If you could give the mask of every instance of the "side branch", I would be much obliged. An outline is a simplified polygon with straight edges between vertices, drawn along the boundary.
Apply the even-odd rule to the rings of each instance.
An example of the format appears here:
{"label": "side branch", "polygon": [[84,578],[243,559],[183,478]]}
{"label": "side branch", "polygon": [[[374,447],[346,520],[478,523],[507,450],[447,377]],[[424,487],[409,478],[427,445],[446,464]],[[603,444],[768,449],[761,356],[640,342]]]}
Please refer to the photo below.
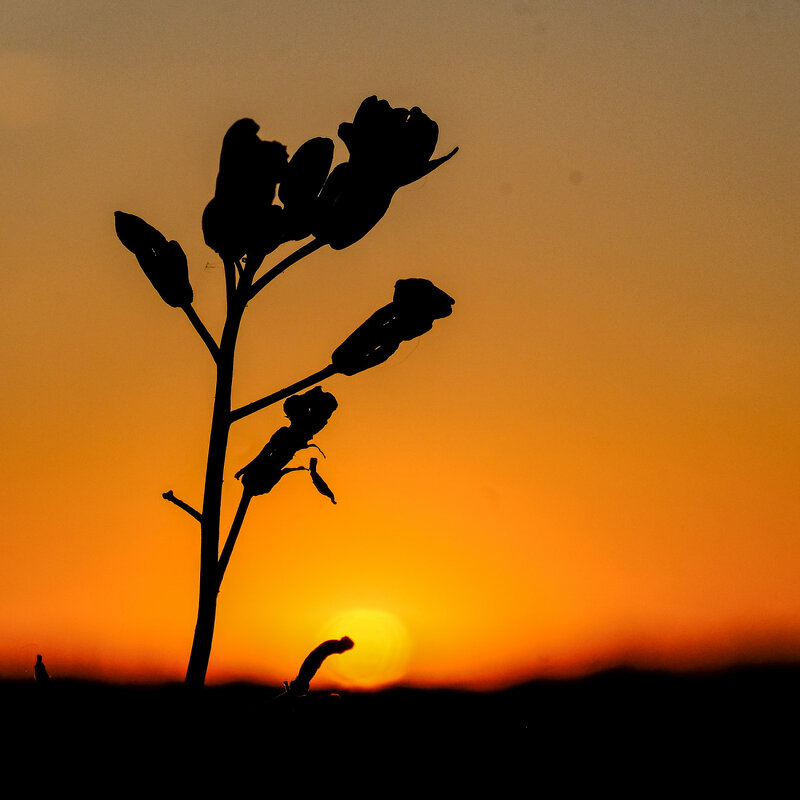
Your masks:
{"label": "side branch", "polygon": [[202,517],[201,513],[188,504],[176,497],[171,490],[162,494],[162,497],[166,500],[174,504],[185,511],[199,522],[202,522]]}
{"label": "side branch", "polygon": [[302,390],[318,383],[337,373],[333,365],[329,365],[323,369],[295,383],[269,395],[232,411],[230,415],[230,422],[232,423],[240,419],[288,397]]}
{"label": "side branch", "polygon": [[227,566],[244,520],[252,495],[245,489],[243,493],[238,507],[229,533],[219,559],[218,570],[218,582],[217,591],[219,591]]}
{"label": "side branch", "polygon": [[191,304],[188,304],[182,307],[189,320],[209,350],[214,360],[217,361],[219,356],[219,348],[215,341],[199,317]]}
{"label": "side branch", "polygon": [[313,240],[300,248],[288,256],[254,282],[249,294],[249,299],[254,298],[260,290],[281,274],[289,267],[306,256],[324,246],[325,243],[314,238]]}

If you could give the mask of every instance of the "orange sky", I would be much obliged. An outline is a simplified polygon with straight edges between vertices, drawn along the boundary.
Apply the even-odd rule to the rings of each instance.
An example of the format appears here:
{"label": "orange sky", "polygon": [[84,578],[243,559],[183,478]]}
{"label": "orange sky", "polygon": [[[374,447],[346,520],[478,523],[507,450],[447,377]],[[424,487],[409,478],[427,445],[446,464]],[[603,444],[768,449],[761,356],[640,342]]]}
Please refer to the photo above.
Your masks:
{"label": "orange sky", "polygon": [[[194,624],[199,556],[198,525],[160,497],[166,489],[199,506],[213,388],[212,362],[181,312],[164,305],[113,233],[116,208],[143,216],[187,251],[198,312],[217,335],[224,314],[221,264],[203,242],[199,216],[213,192],[222,135],[234,120],[248,115],[292,151],[309,137],[332,136],[370,93],[401,106],[420,105],[441,127],[438,155],[460,146],[457,156],[427,178],[398,192],[385,219],[364,239],[344,251],[321,250],[287,272],[249,306],[240,340],[233,404],[246,403],[326,365],[332,349],[373,311],[390,300],[395,279],[426,276],[456,299],[454,314],[377,369],[325,382],[340,406],[317,441],[329,458],[319,468],[338,497],[333,507],[298,474],[254,502],[223,584],[209,679],[289,680],[321,636],[352,634],[357,648],[321,670],[320,681],[376,682],[376,674],[417,684],[497,685],[529,675],[572,673],[615,662],[682,666],[800,655],[800,269],[800,104],[800,5],[793,3],[490,2],[190,2],[121,4],[6,0],[0,32],[0,206],[3,352],[0,592],[0,674],[27,675],[40,651],[52,674],[147,679],[182,679]],[[236,423],[227,466],[225,515],[230,519],[240,492],[233,475],[284,421],[277,406]],[[348,156],[337,139],[336,162]]]}

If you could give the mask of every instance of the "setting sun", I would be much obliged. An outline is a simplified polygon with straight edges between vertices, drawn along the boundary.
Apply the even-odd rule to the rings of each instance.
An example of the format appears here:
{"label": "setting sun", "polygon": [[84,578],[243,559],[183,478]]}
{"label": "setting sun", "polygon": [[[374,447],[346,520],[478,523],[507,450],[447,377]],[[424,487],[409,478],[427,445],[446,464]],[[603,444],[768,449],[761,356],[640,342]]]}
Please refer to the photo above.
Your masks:
{"label": "setting sun", "polygon": [[342,656],[328,659],[324,665],[328,672],[338,684],[355,688],[373,688],[397,682],[405,675],[411,644],[407,631],[397,616],[389,612],[372,609],[352,609],[336,616],[325,626],[320,638],[339,638],[346,635],[354,641],[354,648]]}

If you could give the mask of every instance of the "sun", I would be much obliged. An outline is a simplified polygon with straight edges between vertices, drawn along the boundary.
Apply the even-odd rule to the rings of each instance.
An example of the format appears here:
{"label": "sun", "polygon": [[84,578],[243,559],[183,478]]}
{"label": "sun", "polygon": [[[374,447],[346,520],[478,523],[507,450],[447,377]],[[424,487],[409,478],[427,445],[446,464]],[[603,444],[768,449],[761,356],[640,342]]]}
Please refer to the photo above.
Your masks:
{"label": "sun", "polygon": [[405,673],[410,650],[410,641],[407,631],[397,616],[389,612],[375,609],[358,608],[342,612],[331,619],[322,631],[322,638],[328,639],[348,636],[354,641],[354,648],[341,656],[328,659],[325,663],[326,669],[337,682],[346,687],[371,689],[395,683],[401,679]]}

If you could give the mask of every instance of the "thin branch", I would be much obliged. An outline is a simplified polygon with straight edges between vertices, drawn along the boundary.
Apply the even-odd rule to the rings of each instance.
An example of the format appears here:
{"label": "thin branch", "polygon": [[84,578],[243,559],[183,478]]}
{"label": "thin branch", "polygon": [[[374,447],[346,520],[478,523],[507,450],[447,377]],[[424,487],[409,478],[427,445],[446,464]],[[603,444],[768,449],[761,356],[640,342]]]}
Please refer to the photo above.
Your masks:
{"label": "thin branch", "polygon": [[233,263],[229,260],[223,260],[223,264],[225,279],[227,308],[230,309],[233,307],[236,293],[236,269]]}
{"label": "thin branch", "polygon": [[267,254],[255,253],[248,253],[243,260],[243,274],[248,277],[248,292],[253,279],[265,260]]}
{"label": "thin branch", "polygon": [[218,570],[218,592],[235,544],[243,523],[252,496],[245,488],[238,507],[229,533],[219,559]]}
{"label": "thin branch", "polygon": [[258,293],[263,288],[282,273],[289,267],[301,259],[324,246],[325,242],[315,239],[313,240],[292,253],[267,272],[254,283],[249,295],[249,299],[254,298]]}
{"label": "thin branch", "polygon": [[202,517],[201,513],[188,504],[176,497],[170,489],[169,491],[162,494],[162,497],[166,500],[174,504],[185,511],[199,522],[202,522]]}
{"label": "thin branch", "polygon": [[231,423],[262,409],[296,393],[301,390],[314,385],[338,373],[332,364],[323,369],[291,385],[258,400],[234,410],[229,414]]}
{"label": "thin branch", "polygon": [[215,361],[217,361],[219,354],[219,348],[213,337],[200,319],[195,310],[190,303],[182,307],[189,320],[206,345]]}

